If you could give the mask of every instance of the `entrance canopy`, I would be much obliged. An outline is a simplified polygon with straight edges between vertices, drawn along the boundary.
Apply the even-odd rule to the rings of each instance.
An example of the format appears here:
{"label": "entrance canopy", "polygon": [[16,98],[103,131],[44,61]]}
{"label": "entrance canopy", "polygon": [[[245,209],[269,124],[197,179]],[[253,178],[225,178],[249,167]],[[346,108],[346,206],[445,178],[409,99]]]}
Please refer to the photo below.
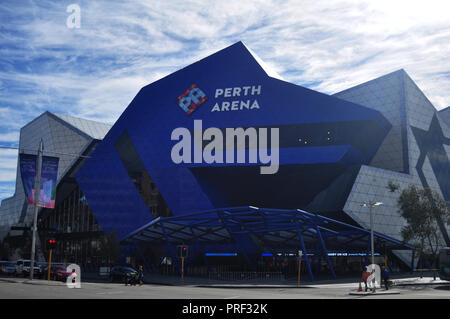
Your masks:
{"label": "entrance canopy", "polygon": [[[246,238],[252,240],[265,250],[296,249],[310,247],[319,241],[323,248],[334,251],[367,251],[370,246],[370,230],[362,228],[298,209],[289,210],[269,209],[248,206],[218,209],[173,217],[159,217],[129,234],[122,240],[122,244],[135,244],[141,242],[157,243],[173,245],[182,244],[237,244]],[[375,244],[376,250],[385,249],[406,250],[413,249],[407,243],[374,231]]]}
{"label": "entrance canopy", "polygon": [[[315,259],[320,264],[320,258],[325,258],[332,276],[336,278],[329,252],[366,252],[366,263],[368,263],[368,257],[371,246],[370,231],[362,228],[319,215],[306,212],[298,209],[290,210],[269,209],[248,206],[218,209],[173,217],[160,217],[143,226],[125,237],[121,243],[139,247],[139,243],[159,243],[172,248],[176,245],[183,244],[193,245],[203,251],[202,247],[211,246],[211,244],[234,244],[236,251],[244,257],[251,268],[255,269],[255,254],[271,252],[288,252],[294,250],[301,251],[310,279],[314,280],[312,265]],[[387,249],[403,250],[412,249],[412,247],[394,238],[375,232],[374,237],[375,250],[383,252]]]}

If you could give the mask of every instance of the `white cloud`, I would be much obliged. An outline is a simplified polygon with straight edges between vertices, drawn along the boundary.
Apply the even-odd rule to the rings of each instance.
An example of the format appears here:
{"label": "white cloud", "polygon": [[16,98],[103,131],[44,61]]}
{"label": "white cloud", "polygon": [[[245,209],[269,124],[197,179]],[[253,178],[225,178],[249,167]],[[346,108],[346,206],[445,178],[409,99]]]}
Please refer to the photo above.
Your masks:
{"label": "white cloud", "polygon": [[1,182],[0,180],[0,199],[2,199],[10,197],[14,194],[14,183],[12,182]]}
{"label": "white cloud", "polygon": [[[450,69],[450,26],[449,5],[444,1],[333,1],[286,1],[217,1],[213,3],[201,1],[163,1],[113,2],[101,1],[81,1],[82,29],[68,29],[65,25],[66,12],[63,4],[46,3],[45,10],[37,4],[24,9],[31,16],[29,24],[16,25],[21,34],[15,37],[9,34],[9,42],[17,43],[25,38],[28,44],[8,54],[17,57],[22,54],[29,61],[41,56],[51,59],[47,72],[27,72],[36,88],[28,104],[36,103],[39,111],[48,108],[68,108],[58,105],[55,97],[66,94],[71,98],[72,113],[86,114],[108,122],[118,117],[141,86],[182,67],[241,39],[269,65],[289,81],[299,84],[312,85],[312,88],[332,93],[403,67],[429,94],[429,99],[439,108],[447,107],[450,93],[438,84],[445,80],[439,74]],[[101,116],[106,105],[113,110],[110,116]],[[25,74],[10,72],[10,76],[20,77]],[[107,92],[108,83],[114,88]]]}
{"label": "white cloud", "polygon": [[10,169],[5,169],[1,168],[0,171],[0,182],[11,182],[15,181],[16,177],[16,173],[12,168]]}
{"label": "white cloud", "polygon": [[17,131],[13,131],[15,132],[1,133],[0,134],[0,142],[10,142],[15,143],[17,144],[19,140],[19,132]]}
{"label": "white cloud", "polygon": [[288,81],[331,94],[401,68],[405,69],[436,107],[440,109],[450,105],[450,6],[448,1],[429,0],[425,1],[382,0],[372,1],[320,1],[316,0],[296,1],[247,1],[237,0],[206,2],[198,0],[190,1],[143,0],[122,2],[81,0],[77,2],[81,8],[81,29],[66,28],[66,2],[42,1],[36,2],[4,2],[0,4],[0,18],[5,21],[0,39],[0,121],[4,139],[12,142],[15,137],[13,132],[46,110],[79,116],[112,124],[120,115],[141,87],[223,48],[237,41],[241,40],[273,69]]}
{"label": "white cloud", "polygon": [[18,152],[17,150],[7,149],[0,149],[0,182],[11,182],[10,189],[9,193],[13,192],[14,187],[13,183],[16,179],[16,172]]}

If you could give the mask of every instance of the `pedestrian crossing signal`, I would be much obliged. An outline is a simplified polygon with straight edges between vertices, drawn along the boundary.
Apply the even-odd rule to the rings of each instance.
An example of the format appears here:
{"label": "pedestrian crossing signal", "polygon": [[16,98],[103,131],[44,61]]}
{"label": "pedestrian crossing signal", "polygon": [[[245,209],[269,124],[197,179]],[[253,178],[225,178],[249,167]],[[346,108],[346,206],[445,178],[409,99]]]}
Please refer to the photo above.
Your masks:
{"label": "pedestrian crossing signal", "polygon": [[188,251],[188,247],[184,245],[179,245],[181,246],[177,246],[177,252],[178,258],[183,258],[187,257]]}
{"label": "pedestrian crossing signal", "polygon": [[54,248],[56,244],[56,240],[54,239],[49,239],[48,242],[48,249],[54,249]]}

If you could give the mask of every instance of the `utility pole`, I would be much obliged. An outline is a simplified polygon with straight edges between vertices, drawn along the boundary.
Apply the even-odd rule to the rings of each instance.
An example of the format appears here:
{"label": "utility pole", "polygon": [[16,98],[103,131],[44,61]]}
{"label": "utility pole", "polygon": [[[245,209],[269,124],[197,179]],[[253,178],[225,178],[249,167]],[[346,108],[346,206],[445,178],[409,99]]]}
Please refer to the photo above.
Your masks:
{"label": "utility pole", "polygon": [[39,144],[37,162],[36,170],[35,185],[34,190],[35,188],[34,201],[34,216],[33,225],[31,254],[30,273],[30,280],[33,280],[34,273],[35,255],[36,236],[37,228],[37,224],[38,206],[40,191],[40,184],[42,164],[43,142],[42,138]]}

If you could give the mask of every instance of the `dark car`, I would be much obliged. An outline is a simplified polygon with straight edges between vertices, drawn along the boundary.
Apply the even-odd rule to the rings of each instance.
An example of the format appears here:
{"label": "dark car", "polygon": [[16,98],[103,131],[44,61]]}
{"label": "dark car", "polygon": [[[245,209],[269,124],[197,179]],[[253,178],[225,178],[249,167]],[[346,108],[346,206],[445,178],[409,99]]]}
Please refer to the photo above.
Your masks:
{"label": "dark car", "polygon": [[110,270],[109,277],[110,282],[119,281],[124,283],[127,277],[128,276],[137,276],[138,271],[130,267],[119,266],[115,266]]}
{"label": "dark car", "polygon": [[0,261],[0,274],[9,276],[13,276],[15,273],[15,262],[11,261]]}

